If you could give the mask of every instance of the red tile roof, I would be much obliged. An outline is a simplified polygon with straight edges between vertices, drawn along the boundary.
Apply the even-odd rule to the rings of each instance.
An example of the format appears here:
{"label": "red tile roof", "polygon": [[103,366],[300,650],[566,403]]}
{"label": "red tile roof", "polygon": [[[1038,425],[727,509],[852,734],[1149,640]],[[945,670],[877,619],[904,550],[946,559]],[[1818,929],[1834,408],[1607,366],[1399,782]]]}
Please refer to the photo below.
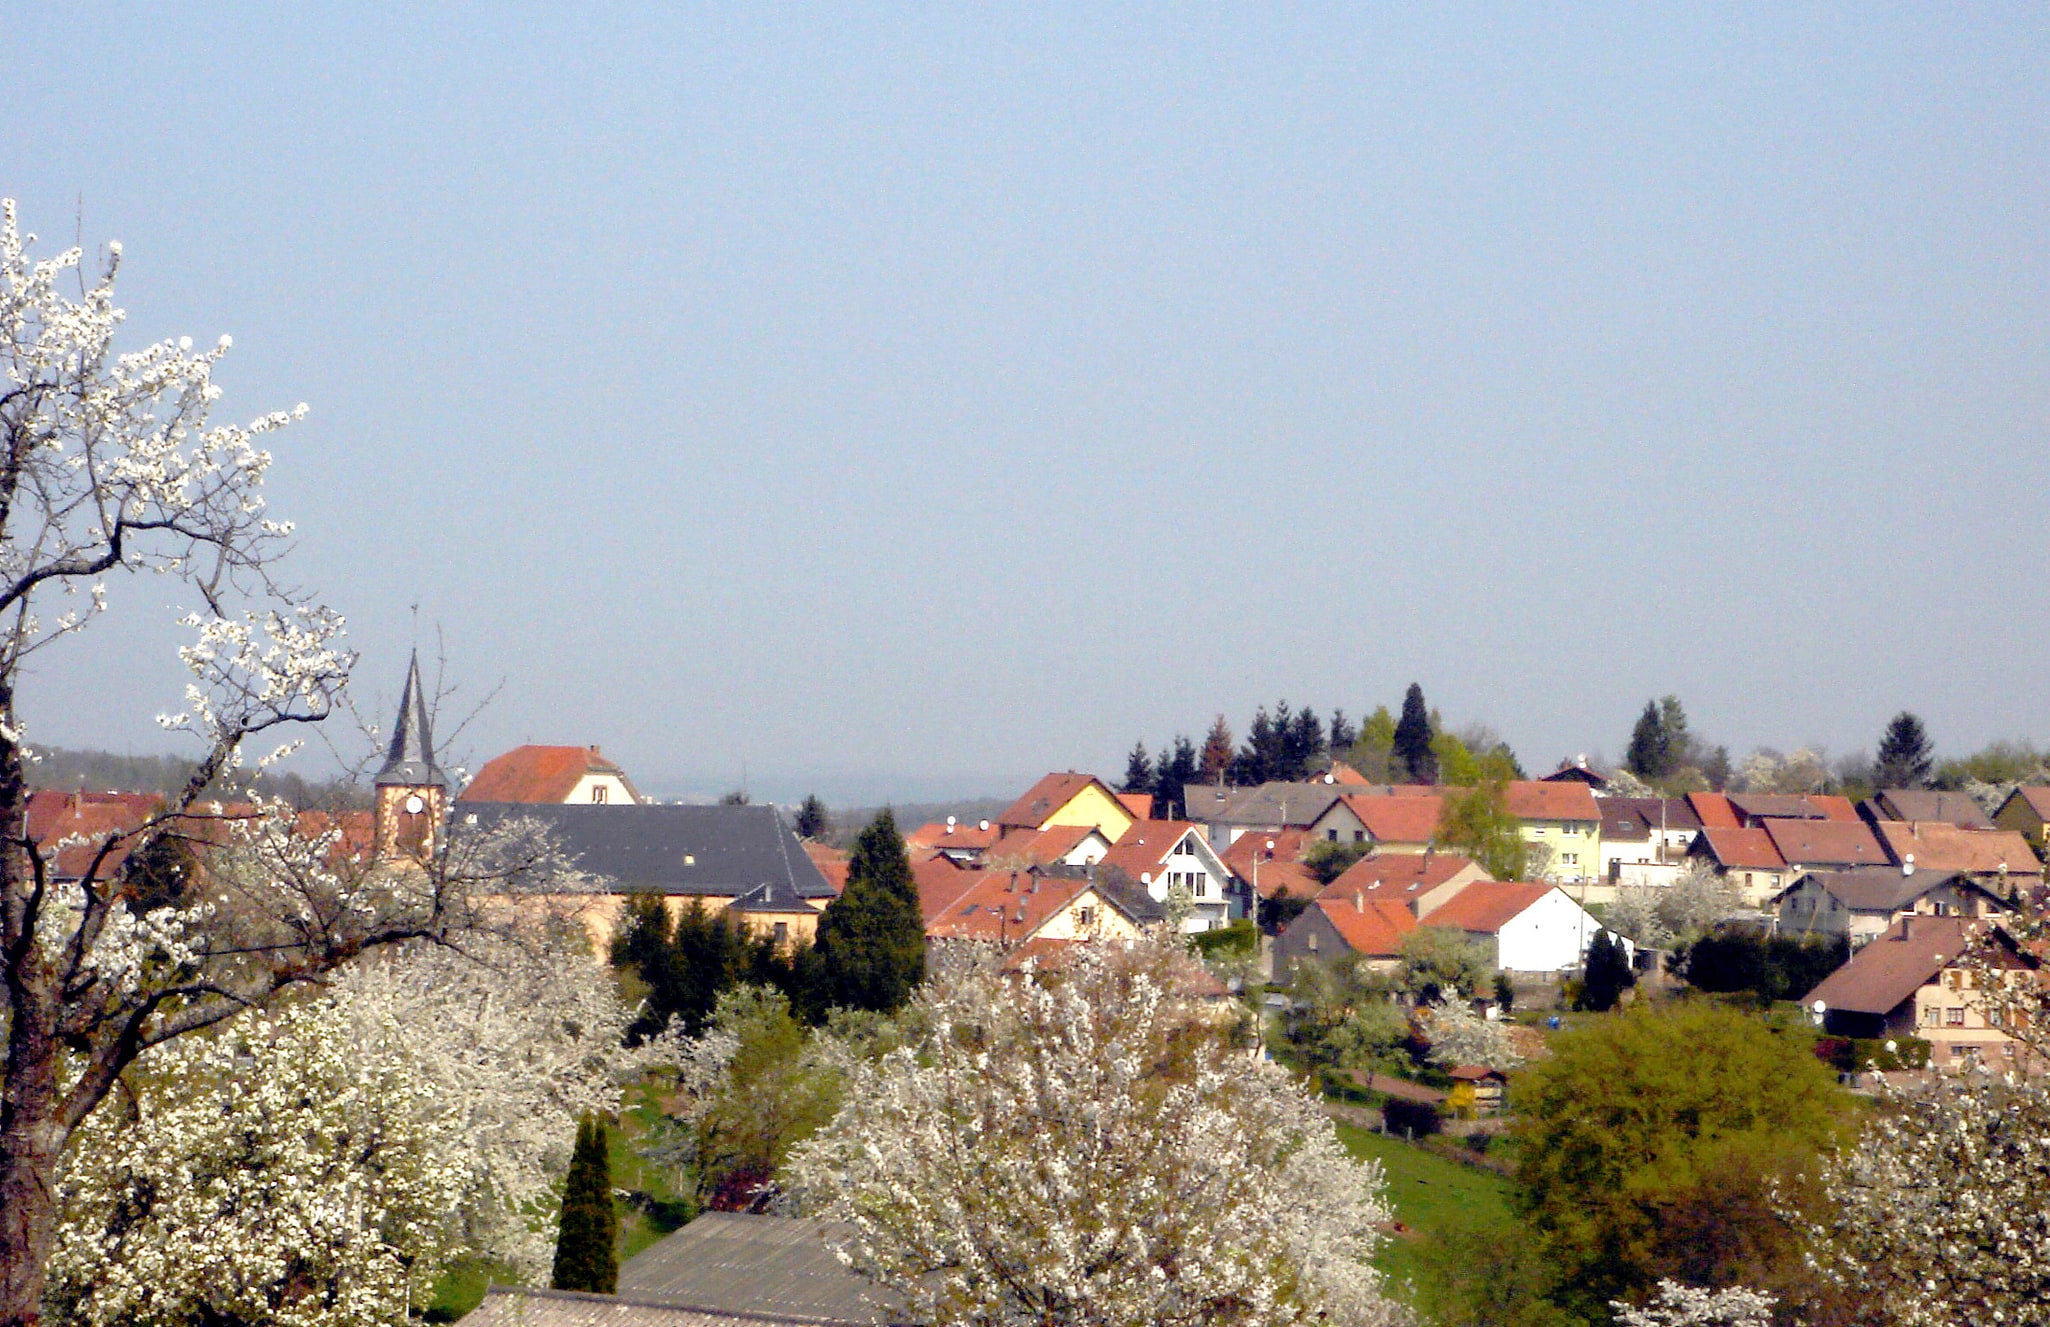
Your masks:
{"label": "red tile roof", "polygon": [[1591,789],[1581,782],[1508,781],[1504,790],[1505,807],[1510,814],[1523,820],[1568,821],[1600,821],[1600,810]]}
{"label": "red tile roof", "polygon": [[[1305,847],[1308,831],[1303,828],[1292,828],[1268,833],[1250,832],[1242,834],[1228,845],[1220,855],[1226,866],[1250,881],[1252,866],[1256,857],[1261,861],[1263,873],[1267,863],[1275,860],[1298,861]],[[1269,843],[1275,845],[1271,853],[1266,848]]]}
{"label": "red tile roof", "polygon": [[1726,795],[1713,792],[1696,792],[1687,794],[1686,799],[1695,812],[1704,828],[1736,829],[1742,827],[1742,822]]}
{"label": "red tile roof", "polygon": [[1134,823],[1103,858],[1100,865],[1119,869],[1134,881],[1141,881],[1144,877],[1157,874],[1170,853],[1188,835],[1197,828],[1191,821],[1144,821]]}
{"label": "red tile roof", "polygon": [[1325,886],[1308,866],[1298,860],[1277,859],[1261,862],[1255,870],[1250,868],[1241,878],[1254,888],[1261,899],[1288,898],[1313,899]]}
{"label": "red tile roof", "polygon": [[922,916],[927,926],[980,879],[982,872],[962,868],[943,856],[936,855],[912,863],[913,879],[918,888]]}
{"label": "red tile roof", "polygon": [[[64,879],[80,879],[92,868],[108,836],[126,836],[166,809],[167,799],[159,794],[65,792],[43,788],[30,793],[25,813],[26,835],[47,853],[55,848],[55,874]],[[130,845],[125,839],[115,845],[99,863],[96,878],[105,879],[123,862]],[[72,837],[81,840],[59,849],[55,845]]]}
{"label": "red tile roof", "polygon": [[1373,855],[1363,858],[1333,880],[1326,890],[1335,896],[1349,896],[1352,891],[1361,891],[1369,897],[1395,898],[1404,902],[1445,883],[1461,872],[1476,865],[1472,859],[1461,854],[1432,852],[1423,854],[1394,853]]}
{"label": "red tile roof", "polygon": [[985,853],[985,860],[1009,866],[1019,864],[1050,865],[1060,862],[1098,831],[1087,825],[1053,826],[1043,830],[1014,829],[1003,836]]}
{"label": "red tile roof", "polygon": [[1971,830],[1940,822],[1907,822],[1878,821],[1874,826],[1893,862],[1900,863],[1912,855],[1918,870],[1941,871],[1986,875],[2003,871],[2018,875],[2037,875],[2043,870],[2025,836],[2014,830]]}
{"label": "red tile roof", "polygon": [[1724,868],[1737,868],[1783,870],[1787,865],[1765,829],[1725,828],[1707,824],[1701,832],[1700,841],[1705,843],[1713,859]]}
{"label": "red tile roof", "polygon": [[609,774],[625,779],[623,771],[594,747],[523,745],[486,763],[459,796],[457,801],[502,803],[555,804],[563,803],[586,773]]}
{"label": "red tile roof", "polygon": [[1371,786],[1371,781],[1353,767],[1343,761],[1334,761],[1328,771],[1335,783],[1356,786]]}
{"label": "red tile roof", "polygon": [[1350,948],[1361,955],[1371,957],[1392,957],[1400,954],[1403,938],[1416,929],[1417,923],[1404,905],[1388,900],[1360,900],[1320,897],[1313,904],[1326,918]]}
{"label": "red tile roof", "polygon": [[903,837],[908,847],[943,848],[950,850],[983,851],[994,845],[1006,833],[1002,826],[988,822],[972,825],[960,823],[929,822],[916,828]]}
{"label": "red tile roof", "polygon": [[995,870],[981,873],[967,889],[930,919],[926,928],[929,937],[1022,943],[1073,901],[1095,888],[1090,881],[1042,876],[1024,871]]}
{"label": "red tile roof", "polygon": [[1348,795],[1341,800],[1360,819],[1375,842],[1419,845],[1431,843],[1435,835],[1443,813],[1443,797],[1392,795],[1386,796]]}
{"label": "red tile roof", "polygon": [[1153,813],[1153,796],[1148,793],[1120,793],[1115,794],[1116,798],[1132,816],[1139,820],[1150,819]]}
{"label": "red tile roof", "polygon": [[1482,881],[1469,884],[1421,919],[1423,925],[1452,927],[1473,933],[1493,934],[1554,890],[1557,886],[1540,882],[1511,882]]}
{"label": "red tile roof", "polygon": [[1880,843],[1869,827],[1862,821],[1766,819],[1761,827],[1770,837],[1780,857],[1788,864],[1800,866],[1848,866],[1885,864],[1888,859]]}
{"label": "red tile roof", "polygon": [[1093,776],[1072,771],[1049,773],[996,818],[996,824],[1007,827],[1039,828],[1055,813],[1092,784],[1097,785],[1107,796],[1115,798],[1116,794]]}
{"label": "red tile roof", "polygon": [[805,840],[802,845],[807,855],[836,894],[844,893],[849,869],[849,856],[846,852],[812,840]]}
{"label": "red tile roof", "polygon": [[1808,799],[1810,803],[1822,811],[1825,817],[1833,821],[1856,821],[1860,819],[1853,804],[1849,798],[1830,794],[1811,794]]}

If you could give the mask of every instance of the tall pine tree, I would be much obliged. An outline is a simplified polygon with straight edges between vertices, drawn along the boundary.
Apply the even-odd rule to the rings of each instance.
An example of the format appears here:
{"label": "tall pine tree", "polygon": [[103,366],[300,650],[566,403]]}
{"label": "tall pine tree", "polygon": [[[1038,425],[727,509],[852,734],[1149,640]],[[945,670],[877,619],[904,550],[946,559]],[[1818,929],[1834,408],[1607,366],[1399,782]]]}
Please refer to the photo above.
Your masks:
{"label": "tall pine tree", "polygon": [[605,1125],[588,1115],[580,1123],[561,1208],[552,1282],[554,1289],[604,1294],[616,1294],[618,1225],[609,1173],[609,1152]]}
{"label": "tall pine tree", "polygon": [[1138,740],[1128,755],[1127,768],[1120,791],[1128,793],[1151,793],[1155,791],[1155,777],[1153,763],[1143,741]]}
{"label": "tall pine tree", "polygon": [[1633,728],[1626,755],[1625,764],[1629,771],[1641,779],[1653,781],[1665,778],[1671,773],[1671,754],[1662,710],[1656,701],[1648,700]]}
{"label": "tall pine tree", "polygon": [[1199,758],[1198,777],[1205,784],[1222,784],[1228,775],[1233,759],[1233,735],[1224,715],[1220,713],[1216,717],[1206,736]]}
{"label": "tall pine tree", "polygon": [[815,1004],[891,1012],[903,1005],[924,977],[925,942],[922,910],[906,852],[891,810],[886,808],[861,832],[850,857],[846,890],[821,914],[815,943],[817,979],[821,985]]}
{"label": "tall pine tree", "polygon": [[1357,729],[1350,721],[1342,708],[1335,708],[1330,719],[1328,745],[1334,758],[1343,759],[1359,736]]}
{"label": "tall pine tree", "polygon": [[1169,819],[1179,818],[1185,811],[1185,787],[1197,779],[1200,767],[1196,748],[1187,736],[1177,735],[1170,747],[1161,753],[1153,789],[1157,816]]}
{"label": "tall pine tree", "polygon": [[797,814],[794,826],[795,831],[801,839],[822,840],[831,831],[831,822],[826,805],[816,794],[810,794],[804,800]]}
{"label": "tall pine tree", "polygon": [[1921,720],[1913,713],[1902,711],[1891,720],[1883,733],[1876,756],[1874,776],[1878,788],[1919,788],[1926,785],[1933,766],[1933,748]]}
{"label": "tall pine tree", "polygon": [[1437,758],[1432,746],[1433,729],[1420,684],[1412,683],[1406,692],[1401,713],[1393,734],[1391,755],[1393,764],[1409,783],[1429,784],[1437,782],[1438,772]]}

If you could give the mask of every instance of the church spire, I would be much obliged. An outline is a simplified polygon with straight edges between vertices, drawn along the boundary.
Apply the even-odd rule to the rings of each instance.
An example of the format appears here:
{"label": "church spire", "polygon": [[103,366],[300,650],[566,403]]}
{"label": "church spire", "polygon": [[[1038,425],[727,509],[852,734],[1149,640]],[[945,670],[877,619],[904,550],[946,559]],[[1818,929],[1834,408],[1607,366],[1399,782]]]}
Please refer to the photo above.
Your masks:
{"label": "church spire", "polygon": [[427,699],[415,650],[412,656],[385,762],[374,780],[378,786],[447,787],[446,779],[435,763]]}

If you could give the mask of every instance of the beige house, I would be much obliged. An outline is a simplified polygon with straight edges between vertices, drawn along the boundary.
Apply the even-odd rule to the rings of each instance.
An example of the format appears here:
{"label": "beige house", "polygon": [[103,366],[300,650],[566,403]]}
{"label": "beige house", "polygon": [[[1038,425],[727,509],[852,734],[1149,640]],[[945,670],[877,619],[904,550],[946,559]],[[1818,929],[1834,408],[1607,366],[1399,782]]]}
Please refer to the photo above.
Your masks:
{"label": "beige house", "polygon": [[1969,877],[1949,872],[1923,871],[1910,867],[1879,866],[1803,873],[1773,901],[1780,933],[1791,936],[1843,937],[1856,949],[1878,937],[1903,916],[1987,918],[2010,910],[2006,902]]}
{"label": "beige house", "polygon": [[[1804,997],[1802,1002],[1821,1015],[1823,1029],[1834,1035],[1863,1038],[1918,1036],[1931,1044],[1931,1067],[1955,1070],[1977,1063],[1990,1066],[2006,1062],[2013,1042],[1990,1019],[1978,986],[1980,975],[1965,961],[1984,923],[1961,917],[1914,915],[1900,918]],[[2011,979],[2035,979],[2036,960],[2022,953],[1996,927],[1997,969]]]}

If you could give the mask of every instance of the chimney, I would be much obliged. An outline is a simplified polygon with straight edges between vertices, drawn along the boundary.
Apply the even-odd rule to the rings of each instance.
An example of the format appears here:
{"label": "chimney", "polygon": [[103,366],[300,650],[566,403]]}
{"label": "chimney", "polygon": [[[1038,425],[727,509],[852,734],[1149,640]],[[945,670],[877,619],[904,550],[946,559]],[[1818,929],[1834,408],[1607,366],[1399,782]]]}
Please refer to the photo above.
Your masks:
{"label": "chimney", "polygon": [[1359,890],[1355,890],[1353,896],[1356,912],[1364,913],[1364,908],[1363,893]]}

